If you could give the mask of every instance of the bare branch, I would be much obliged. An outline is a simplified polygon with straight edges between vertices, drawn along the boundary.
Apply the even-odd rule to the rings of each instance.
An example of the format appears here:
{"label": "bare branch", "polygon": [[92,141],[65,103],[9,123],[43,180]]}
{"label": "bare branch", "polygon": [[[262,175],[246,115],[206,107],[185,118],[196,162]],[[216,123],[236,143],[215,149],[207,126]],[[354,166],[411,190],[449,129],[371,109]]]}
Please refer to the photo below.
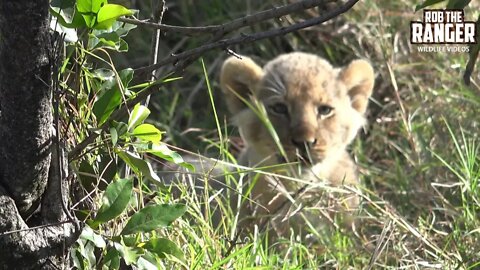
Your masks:
{"label": "bare branch", "polygon": [[190,27],[178,26],[171,25],[161,24],[156,23],[149,20],[141,20],[129,18],[117,18],[118,21],[135,25],[149,27],[167,32],[174,32],[183,34],[191,36],[205,33],[214,32],[218,29],[217,26]]}
{"label": "bare branch", "polygon": [[336,1],[334,0],[305,0],[278,7],[277,7],[251,15],[236,19],[227,23],[219,25],[215,25],[195,27],[188,27],[168,25],[154,22],[127,18],[120,18],[119,21],[136,25],[141,25],[161,30],[167,32],[174,32],[192,36],[209,33],[219,36],[247,26],[250,26],[269,19],[278,18],[290,14],[312,8],[321,4]]}

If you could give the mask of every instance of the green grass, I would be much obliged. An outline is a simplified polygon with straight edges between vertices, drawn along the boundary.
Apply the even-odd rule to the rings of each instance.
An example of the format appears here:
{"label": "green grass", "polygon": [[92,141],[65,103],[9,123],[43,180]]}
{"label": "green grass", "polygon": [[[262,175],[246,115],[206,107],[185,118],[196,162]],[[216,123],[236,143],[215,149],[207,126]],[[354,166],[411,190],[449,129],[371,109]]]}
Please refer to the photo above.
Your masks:
{"label": "green grass", "polygon": [[[360,57],[370,59],[377,75],[373,98],[369,108],[367,126],[350,148],[361,170],[362,208],[359,217],[361,224],[354,233],[334,227],[318,233],[318,244],[312,245],[301,241],[295,236],[272,243],[264,231],[253,231],[236,238],[240,231],[235,211],[213,191],[193,192],[186,178],[176,184],[177,195],[163,192],[155,199],[164,202],[185,202],[188,206],[188,215],[175,223],[165,234],[185,252],[185,261],[165,260],[165,269],[455,269],[475,269],[480,267],[480,145],[478,140],[480,95],[478,76],[470,88],[462,84],[463,71],[469,55],[458,53],[418,53],[415,46],[409,45],[409,22],[420,18],[422,12],[412,13],[417,1],[403,0],[399,1],[362,1],[344,16],[326,24],[285,36],[248,45],[231,47],[235,52],[254,56],[262,62],[288,51],[299,50],[317,53],[337,65],[344,65],[352,59]],[[202,63],[193,64],[187,71],[183,79],[172,84],[171,88],[153,97],[150,105],[159,125],[167,131],[167,142],[193,152],[216,158],[220,157],[235,166],[236,144],[239,134],[231,125],[219,92],[216,75],[226,54],[216,51],[205,55]],[[172,1],[165,23],[180,25],[203,25],[224,22],[242,15],[238,10],[258,10],[270,6],[257,1],[234,1],[227,6],[221,1],[204,1],[195,12],[186,7],[193,5],[191,0]],[[295,20],[309,18],[315,14],[304,13],[292,15],[282,21],[269,22],[244,31],[266,29],[288,23],[290,19]],[[163,43],[165,55],[183,40],[172,38]],[[216,206],[221,212],[221,227],[215,227],[211,219]],[[465,10],[469,21],[479,16],[478,5]],[[245,169],[240,167],[237,172],[228,174],[227,181],[234,184]],[[199,42],[189,38],[183,48],[193,48]],[[205,173],[202,178],[214,181],[210,174]],[[238,196],[238,190],[230,190],[230,196]],[[206,204],[202,202],[214,200],[218,203]]]}

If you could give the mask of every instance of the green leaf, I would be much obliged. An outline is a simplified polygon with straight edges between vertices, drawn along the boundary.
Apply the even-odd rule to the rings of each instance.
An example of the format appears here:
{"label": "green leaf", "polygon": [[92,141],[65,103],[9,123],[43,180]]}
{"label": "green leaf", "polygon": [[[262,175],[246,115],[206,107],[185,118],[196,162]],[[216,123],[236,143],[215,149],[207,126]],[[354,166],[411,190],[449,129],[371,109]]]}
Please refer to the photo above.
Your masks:
{"label": "green leaf", "polygon": [[140,124],[147,118],[150,113],[150,110],[146,107],[142,105],[139,102],[134,108],[130,115],[128,122],[128,130],[130,131],[134,128]]}
{"label": "green leaf", "polygon": [[137,266],[139,270],[156,270],[160,269],[160,267],[154,264],[145,258],[147,256],[142,256],[144,257],[140,257],[137,262],[136,265]]}
{"label": "green leaf", "polygon": [[118,83],[115,72],[112,70],[105,68],[95,69],[92,73],[88,74],[94,78],[94,80],[91,80],[92,86],[91,86],[93,91],[97,96],[97,100],[109,90],[114,89],[112,88],[119,90]]}
{"label": "green leaf", "polygon": [[100,9],[98,13],[98,21],[99,23],[107,20],[116,19],[122,16],[134,15],[133,11],[132,11],[128,9],[123,6],[115,4],[107,4],[100,8]]}
{"label": "green leaf", "polygon": [[169,149],[167,145],[163,143],[151,143],[147,144],[138,144],[137,147],[138,150],[143,153],[149,153],[161,158],[179,165],[193,172],[195,171],[195,167],[192,165],[184,161],[184,159],[176,152]]}
{"label": "green leaf", "polygon": [[136,28],[136,25],[126,23],[118,21],[114,23],[110,29],[96,29],[92,30],[92,34],[97,36],[98,35],[105,33],[116,33],[119,37],[123,37],[127,35],[129,31]]}
{"label": "green leaf", "polygon": [[102,7],[106,5],[107,5],[108,1],[106,0],[78,0],[77,3],[77,10],[82,13],[92,13],[97,14]]}
{"label": "green leaf", "polygon": [[92,74],[94,78],[98,79],[102,84],[100,90],[101,91],[109,89],[113,87],[117,84],[115,77],[115,73],[113,70],[105,68],[98,68],[100,69],[95,69]]}
{"label": "green leaf", "polygon": [[165,254],[173,255],[175,257],[181,260],[184,260],[184,255],[181,249],[173,242],[167,239],[163,238],[151,238],[146,244],[144,247],[145,249],[150,251],[156,254],[161,258],[166,258]]}
{"label": "green leaf", "polygon": [[143,141],[149,141],[155,143],[161,142],[160,141],[162,137],[162,132],[155,127],[154,125],[150,124],[141,124],[134,129],[132,135],[137,138]]}
{"label": "green leaf", "polygon": [[134,73],[134,70],[131,68],[127,68],[125,69],[124,69],[119,72],[118,73],[124,87],[127,88],[131,81],[132,81]]}
{"label": "green leaf", "polygon": [[122,52],[127,52],[129,48],[128,44],[124,39],[120,39],[117,51]]}
{"label": "green leaf", "polygon": [[95,29],[89,34],[88,47],[86,47],[90,50],[96,48],[107,48],[112,49],[119,52],[128,50],[128,45],[121,37],[126,35],[131,29],[135,28],[135,25],[127,24],[116,22],[107,30]]}
{"label": "green leaf", "polygon": [[136,248],[130,247],[127,246],[122,243],[114,242],[114,246],[116,250],[120,253],[120,255],[124,260],[127,265],[130,265],[135,263],[142,254],[143,252],[140,248]]}
{"label": "green leaf", "polygon": [[111,127],[110,130],[110,132],[112,144],[114,147],[117,144],[118,140],[118,133],[116,128],[115,127]]}
{"label": "green leaf", "polygon": [[110,248],[107,252],[103,261],[103,265],[107,267],[107,269],[111,270],[112,269],[119,269],[120,265],[120,254],[116,249],[112,248]]}
{"label": "green leaf", "polygon": [[107,4],[107,0],[78,0],[77,3],[77,10],[81,15],[83,18],[85,22],[87,27],[92,28],[96,25],[97,21],[97,14],[101,8]]}
{"label": "green leaf", "polygon": [[415,12],[426,7],[428,7],[441,2],[443,2],[446,0],[426,0],[424,3],[420,4],[418,4],[415,8]]}
{"label": "green leaf", "polygon": [[75,28],[86,27],[87,25],[84,19],[80,13],[72,9],[73,10],[67,9],[62,9],[55,7],[50,7],[50,12],[58,21],[58,23],[64,27],[72,29]]}
{"label": "green leaf", "polygon": [[54,16],[53,16],[50,22],[50,29],[58,33],[63,34],[64,34],[64,41],[68,43],[74,43],[78,41],[78,37],[75,29],[70,28],[65,26],[61,23],[59,23],[59,19]]}
{"label": "green leaf", "polygon": [[95,233],[95,231],[87,225],[86,224],[81,233],[80,238],[90,241],[97,247],[100,248],[104,248],[106,247],[106,243],[102,236]]}
{"label": "green leaf", "polygon": [[102,205],[97,214],[95,218],[95,221],[103,223],[108,221],[120,215],[124,211],[128,204],[132,195],[133,183],[133,179],[120,179],[111,183],[110,183],[106,189],[102,199]]}
{"label": "green leaf", "polygon": [[138,175],[142,174],[149,179],[153,181],[157,184],[162,184],[160,179],[151,166],[151,164],[142,159],[137,155],[133,153],[131,153],[127,151],[118,151],[117,153],[120,158],[125,161],[132,170]]}
{"label": "green leaf", "polygon": [[127,132],[128,128],[126,123],[122,122],[113,121],[112,126],[115,127],[116,130],[119,137],[120,138],[125,139]]}
{"label": "green leaf", "polygon": [[107,120],[114,110],[121,104],[122,100],[122,96],[120,91],[117,87],[113,87],[105,92],[95,103],[93,107],[93,112],[97,119],[99,127]]}
{"label": "green leaf", "polygon": [[122,16],[133,15],[132,11],[120,5],[114,4],[107,4],[103,6],[102,6],[98,12],[97,23],[94,28],[97,29],[107,29],[113,26],[114,22],[120,17]]}
{"label": "green leaf", "polygon": [[77,11],[75,11],[70,25],[66,27],[69,27],[74,28],[87,27],[87,23],[81,13]]}
{"label": "green leaf", "polygon": [[99,13],[99,12],[104,6],[108,5],[108,1],[106,0],[91,0],[92,2],[92,10],[90,10],[94,13]]}
{"label": "green leaf", "polygon": [[121,37],[125,37],[129,32],[131,30],[136,28],[136,25],[117,21],[112,25],[111,31],[113,31],[119,35]]}
{"label": "green leaf", "polygon": [[78,248],[75,249],[75,260],[78,262],[74,262],[75,266],[79,268],[80,269],[92,269],[96,264],[95,247],[89,240],[85,240],[81,238],[79,238],[76,243],[78,244]]}
{"label": "green leaf", "polygon": [[120,38],[116,33],[112,32],[113,33],[104,33],[96,35],[92,34],[89,34],[87,49],[90,50],[97,48],[110,48],[118,51],[118,49],[120,46]]}
{"label": "green leaf", "polygon": [[91,12],[92,8],[92,0],[78,0],[77,3],[77,9],[78,11],[83,13],[87,13]]}
{"label": "green leaf", "polygon": [[112,20],[107,20],[100,23],[96,23],[93,27],[95,29],[107,29],[111,28],[116,20],[114,19],[110,19]]}
{"label": "green leaf", "polygon": [[145,207],[131,217],[123,229],[121,233],[122,235],[131,234],[139,232],[148,232],[159,228],[163,228],[169,225],[176,219],[181,216],[185,213],[187,209],[185,205],[181,204],[174,204],[172,205],[162,204],[160,205],[150,205]]}
{"label": "green leaf", "polygon": [[91,28],[94,26],[96,17],[94,15],[86,14],[81,14],[81,16],[85,22],[86,26],[86,27]]}

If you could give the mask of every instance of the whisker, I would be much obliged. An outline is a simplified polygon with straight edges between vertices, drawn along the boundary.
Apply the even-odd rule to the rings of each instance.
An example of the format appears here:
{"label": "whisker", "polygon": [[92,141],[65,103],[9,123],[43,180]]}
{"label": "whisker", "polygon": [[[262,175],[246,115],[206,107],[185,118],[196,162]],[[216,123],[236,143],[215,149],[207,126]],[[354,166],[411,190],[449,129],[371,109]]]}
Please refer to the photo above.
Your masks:
{"label": "whisker", "polygon": [[285,85],[283,81],[277,73],[272,73],[272,76],[274,80],[275,85],[279,87],[279,88],[282,92],[286,93],[286,90]]}
{"label": "whisker", "polygon": [[[286,92],[285,86],[282,81],[277,74],[271,74],[271,76],[267,77],[265,89],[272,90],[271,88],[273,88],[277,91],[272,91],[279,94],[285,94]],[[270,85],[272,86],[267,86]]]}
{"label": "whisker", "polygon": [[281,92],[276,88],[268,86],[264,86],[263,89],[268,90],[276,94],[280,95],[284,94]]}

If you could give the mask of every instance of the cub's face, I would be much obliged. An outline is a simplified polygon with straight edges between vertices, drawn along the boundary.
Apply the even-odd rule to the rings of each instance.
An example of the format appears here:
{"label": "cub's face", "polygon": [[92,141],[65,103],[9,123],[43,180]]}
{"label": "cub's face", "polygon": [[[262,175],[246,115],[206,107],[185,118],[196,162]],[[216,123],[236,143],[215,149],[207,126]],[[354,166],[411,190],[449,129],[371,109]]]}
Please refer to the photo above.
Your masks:
{"label": "cub's face", "polygon": [[364,60],[353,61],[350,65],[342,69],[335,69],[329,63],[315,55],[297,52],[279,56],[261,68],[248,58],[242,60],[235,58],[229,58],[223,66],[221,76],[221,84],[230,110],[235,116],[235,120],[248,146],[257,156],[257,161],[271,157],[279,158],[279,150],[264,124],[256,114],[246,106],[239,96],[246,98],[251,95],[263,104],[270,120],[286,152],[289,162],[299,159],[308,164],[316,164],[330,158],[337,158],[344,153],[344,149],[352,140],[364,122],[363,114],[373,87],[374,76],[372,67]]}

